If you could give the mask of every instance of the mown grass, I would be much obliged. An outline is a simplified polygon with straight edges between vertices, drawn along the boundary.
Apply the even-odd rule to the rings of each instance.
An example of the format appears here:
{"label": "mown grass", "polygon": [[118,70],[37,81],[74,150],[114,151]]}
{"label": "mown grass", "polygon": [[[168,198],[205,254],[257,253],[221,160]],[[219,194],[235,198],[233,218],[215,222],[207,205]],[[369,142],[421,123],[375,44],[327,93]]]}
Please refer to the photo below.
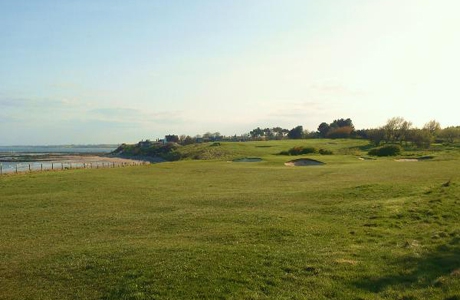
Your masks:
{"label": "mown grass", "polygon": [[273,155],[294,146],[313,145],[308,142],[264,142],[221,145],[233,156],[260,156],[264,161],[256,163],[231,163],[224,160],[172,162],[140,167],[36,173],[0,177],[0,299],[389,299],[460,299],[460,161],[456,152],[438,152],[433,160],[418,162],[398,162],[387,158],[370,161],[358,161],[360,142],[324,140],[314,145],[340,153],[332,156],[308,155],[326,162],[324,166],[304,167],[287,167],[283,164],[290,157]]}

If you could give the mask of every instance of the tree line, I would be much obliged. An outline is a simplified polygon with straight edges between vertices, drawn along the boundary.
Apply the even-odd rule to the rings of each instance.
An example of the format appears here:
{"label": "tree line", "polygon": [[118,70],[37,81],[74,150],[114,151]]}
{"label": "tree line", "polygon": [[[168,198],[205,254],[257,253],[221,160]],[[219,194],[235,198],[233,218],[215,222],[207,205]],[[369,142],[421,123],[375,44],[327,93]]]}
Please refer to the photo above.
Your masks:
{"label": "tree line", "polygon": [[366,139],[377,146],[383,144],[410,144],[422,148],[428,148],[433,142],[448,143],[453,143],[460,138],[460,126],[454,126],[442,128],[439,122],[435,120],[428,121],[422,128],[414,127],[412,122],[408,121],[401,117],[394,117],[387,120],[386,124],[378,128],[362,129],[356,130],[352,120],[349,118],[342,118],[334,120],[331,123],[323,122],[319,124],[316,131],[309,131],[304,129],[302,124],[290,129],[280,127],[264,128],[258,127],[245,134],[240,135],[226,136],[222,135],[218,132],[213,133],[209,132],[196,136],[168,134],[162,142],[172,142],[184,145],[194,144],[192,143],[227,141],[252,141],[271,140],[294,139],[329,138],[333,139],[342,138],[351,138]]}
{"label": "tree line", "polygon": [[362,137],[366,138],[376,145],[387,144],[411,144],[421,148],[429,148],[433,142],[452,144],[460,137],[460,126],[453,126],[442,128],[439,122],[435,120],[432,120],[428,122],[421,128],[414,127],[412,122],[408,121],[401,117],[395,117],[390,119],[389,119],[385,125],[378,128],[372,129],[362,130],[357,133]]}

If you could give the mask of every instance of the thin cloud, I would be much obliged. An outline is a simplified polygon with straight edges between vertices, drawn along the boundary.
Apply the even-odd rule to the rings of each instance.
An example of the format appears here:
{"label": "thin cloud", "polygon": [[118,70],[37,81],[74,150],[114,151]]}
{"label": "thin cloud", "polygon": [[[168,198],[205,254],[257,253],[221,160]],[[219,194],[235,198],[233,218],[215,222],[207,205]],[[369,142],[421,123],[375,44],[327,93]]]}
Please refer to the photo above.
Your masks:
{"label": "thin cloud", "polygon": [[180,123],[185,121],[182,111],[166,111],[154,112],[147,110],[119,107],[114,107],[110,108],[104,107],[105,108],[100,108],[89,110],[88,113],[92,118],[102,121],[108,121],[124,123],[130,123],[157,124],[164,123],[167,124],[173,124]]}
{"label": "thin cloud", "polygon": [[34,109],[38,108],[47,109],[54,109],[67,107],[75,102],[68,99],[59,100],[57,99],[26,98],[18,98],[4,97],[0,97],[0,107],[7,108]]}

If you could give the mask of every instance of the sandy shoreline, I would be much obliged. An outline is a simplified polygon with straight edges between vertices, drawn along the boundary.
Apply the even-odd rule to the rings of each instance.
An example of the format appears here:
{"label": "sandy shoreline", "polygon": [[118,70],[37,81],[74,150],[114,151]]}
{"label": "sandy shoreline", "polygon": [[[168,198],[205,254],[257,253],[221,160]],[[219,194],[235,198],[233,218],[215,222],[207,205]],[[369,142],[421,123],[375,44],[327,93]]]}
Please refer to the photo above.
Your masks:
{"label": "sandy shoreline", "polygon": [[54,162],[77,163],[93,163],[98,162],[117,163],[117,164],[137,162],[142,162],[145,160],[133,159],[123,158],[111,156],[84,155],[64,155],[60,156],[53,157],[47,162]]}
{"label": "sandy shoreline", "polygon": [[134,157],[131,158],[125,157],[114,156],[102,154],[101,155],[95,154],[89,154],[85,153],[79,154],[32,154],[24,153],[15,155],[0,153],[0,162],[20,163],[29,162],[46,162],[50,163],[52,162],[59,163],[63,162],[70,163],[83,163],[102,162],[125,163],[145,161],[149,161],[147,159]]}

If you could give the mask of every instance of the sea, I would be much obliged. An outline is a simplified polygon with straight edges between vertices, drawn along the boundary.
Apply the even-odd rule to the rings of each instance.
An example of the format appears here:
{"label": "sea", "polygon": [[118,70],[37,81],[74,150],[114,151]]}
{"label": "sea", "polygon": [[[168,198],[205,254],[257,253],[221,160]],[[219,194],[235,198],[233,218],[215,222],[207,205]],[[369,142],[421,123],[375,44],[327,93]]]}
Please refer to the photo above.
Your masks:
{"label": "sea", "polygon": [[[56,169],[60,168],[85,167],[85,163],[73,163],[65,158],[65,155],[86,155],[90,154],[99,155],[107,154],[116,149],[119,145],[53,145],[49,146],[0,146],[0,173],[4,174],[8,173]],[[53,156],[52,160],[43,160],[47,156]],[[97,162],[95,162],[95,166],[97,166]]]}

